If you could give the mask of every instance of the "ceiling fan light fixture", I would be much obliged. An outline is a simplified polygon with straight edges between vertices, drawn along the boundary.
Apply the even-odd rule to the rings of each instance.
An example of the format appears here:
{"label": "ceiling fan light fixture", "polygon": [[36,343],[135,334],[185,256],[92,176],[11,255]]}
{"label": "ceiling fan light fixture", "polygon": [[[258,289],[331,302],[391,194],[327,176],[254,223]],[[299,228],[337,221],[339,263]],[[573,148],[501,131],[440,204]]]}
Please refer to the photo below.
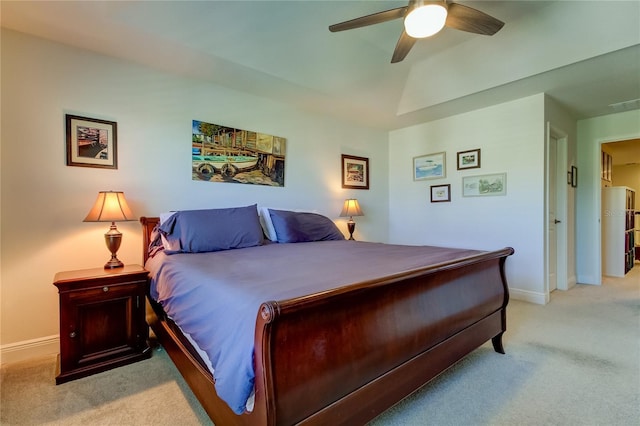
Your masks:
{"label": "ceiling fan light fixture", "polygon": [[433,35],[439,32],[444,27],[447,16],[447,8],[441,3],[431,3],[419,6],[410,11],[405,18],[404,23],[406,33],[413,38],[425,38]]}

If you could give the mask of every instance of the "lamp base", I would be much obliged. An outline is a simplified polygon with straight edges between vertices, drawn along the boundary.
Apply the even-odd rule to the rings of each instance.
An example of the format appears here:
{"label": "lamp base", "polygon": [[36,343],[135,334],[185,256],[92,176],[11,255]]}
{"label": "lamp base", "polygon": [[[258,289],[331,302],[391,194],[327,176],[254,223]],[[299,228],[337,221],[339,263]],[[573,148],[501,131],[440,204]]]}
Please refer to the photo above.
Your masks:
{"label": "lamp base", "polygon": [[123,267],[124,265],[116,256],[117,251],[121,245],[122,235],[117,229],[115,222],[112,222],[111,226],[109,230],[105,235],[105,242],[108,248],[111,253],[111,259],[105,264],[104,269],[111,269]]}
{"label": "lamp base", "polygon": [[349,240],[354,240],[353,235],[353,233],[355,229],[355,223],[353,220],[349,220],[347,223],[348,229],[350,236],[349,235]]}
{"label": "lamp base", "polygon": [[114,256],[104,265],[104,269],[113,269],[117,268],[124,267],[124,265],[118,258]]}

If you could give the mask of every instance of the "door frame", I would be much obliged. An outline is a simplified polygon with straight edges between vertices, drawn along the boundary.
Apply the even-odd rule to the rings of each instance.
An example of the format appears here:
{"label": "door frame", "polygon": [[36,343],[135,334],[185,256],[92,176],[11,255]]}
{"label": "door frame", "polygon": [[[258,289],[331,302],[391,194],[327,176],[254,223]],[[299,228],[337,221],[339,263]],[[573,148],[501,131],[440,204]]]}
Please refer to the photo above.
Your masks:
{"label": "door frame", "polygon": [[550,215],[549,208],[550,184],[551,186],[549,169],[550,165],[550,152],[551,138],[556,139],[556,180],[555,184],[556,202],[556,219],[560,220],[561,226],[556,226],[556,277],[558,290],[569,290],[568,269],[568,232],[569,228],[568,211],[568,184],[565,178],[568,167],[568,134],[559,128],[547,121],[545,144],[545,196],[544,217],[544,276],[545,304],[550,300],[549,282],[550,246],[553,242],[549,241],[549,233]]}

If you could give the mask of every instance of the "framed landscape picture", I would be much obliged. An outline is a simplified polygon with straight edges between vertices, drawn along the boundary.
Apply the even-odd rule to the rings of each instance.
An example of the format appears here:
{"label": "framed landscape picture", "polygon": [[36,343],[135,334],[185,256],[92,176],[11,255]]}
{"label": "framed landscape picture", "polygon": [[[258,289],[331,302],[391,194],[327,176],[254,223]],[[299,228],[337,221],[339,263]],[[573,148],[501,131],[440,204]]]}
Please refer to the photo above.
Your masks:
{"label": "framed landscape picture", "polygon": [[368,158],[348,155],[341,155],[342,163],[342,188],[355,189],[369,189],[369,162]]}
{"label": "framed landscape picture", "polygon": [[284,137],[197,120],[192,120],[191,133],[191,170],[192,180],[216,183],[226,183],[280,187],[285,187],[285,168],[287,139]]}
{"label": "framed landscape picture", "polygon": [[506,195],[506,173],[498,173],[494,174],[490,174],[473,176],[463,177],[463,197],[484,196],[495,196]]}
{"label": "framed landscape picture", "polygon": [[475,149],[473,150],[465,151],[457,153],[457,169],[460,170],[465,169],[480,168],[480,149]]}
{"label": "framed landscape picture", "polygon": [[115,122],[72,115],[65,115],[66,123],[66,143],[67,165],[72,166],[117,169],[117,123]]}
{"label": "framed landscape picture", "polygon": [[422,180],[444,178],[446,175],[446,152],[441,152],[415,157],[413,159],[413,180]]}

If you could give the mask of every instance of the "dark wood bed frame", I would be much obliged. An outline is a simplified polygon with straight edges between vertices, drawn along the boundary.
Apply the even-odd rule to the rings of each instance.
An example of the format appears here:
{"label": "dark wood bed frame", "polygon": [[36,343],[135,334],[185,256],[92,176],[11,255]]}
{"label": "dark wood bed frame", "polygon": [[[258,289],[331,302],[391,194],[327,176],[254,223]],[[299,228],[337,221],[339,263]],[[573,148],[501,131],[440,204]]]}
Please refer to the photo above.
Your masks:
{"label": "dark wood bed frame", "polygon": [[[400,401],[490,339],[496,352],[503,353],[502,336],[506,329],[506,308],[509,296],[504,270],[505,259],[515,251],[509,247],[454,262],[448,262],[343,288],[289,300],[264,302],[257,313],[255,339],[255,406],[251,413],[236,415],[216,394],[212,376],[190,344],[157,304],[148,299],[147,319],[155,334],[214,423],[218,425],[351,425],[364,424]],[[159,218],[143,218],[143,257],[146,262],[150,234]]]}

